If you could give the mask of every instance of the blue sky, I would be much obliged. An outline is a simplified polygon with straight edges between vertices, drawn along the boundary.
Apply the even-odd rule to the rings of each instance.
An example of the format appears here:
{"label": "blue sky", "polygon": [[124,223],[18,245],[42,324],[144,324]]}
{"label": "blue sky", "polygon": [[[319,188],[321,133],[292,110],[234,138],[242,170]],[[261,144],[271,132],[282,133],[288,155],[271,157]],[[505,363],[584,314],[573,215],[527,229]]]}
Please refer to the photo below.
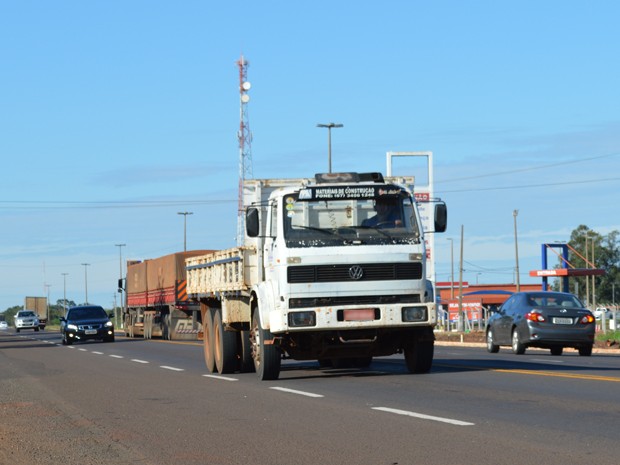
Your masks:
{"label": "blue sky", "polygon": [[[252,85],[249,108],[254,178],[306,177],[327,170],[327,134],[315,124],[335,121],[345,126],[332,132],[333,171],[385,171],[386,151],[434,151],[435,193],[449,205],[449,231],[436,238],[438,281],[450,280],[450,237],[459,253],[461,224],[464,229],[464,278],[470,282],[505,283],[515,279],[513,210],[517,209],[521,282],[533,282],[527,271],[539,268],[541,243],[568,240],[571,231],[582,223],[603,234],[620,227],[620,63],[618,59],[620,3],[612,1],[402,1],[314,2],[102,1],[4,1],[0,3],[0,153],[3,161],[0,197],[0,310],[23,303],[24,295],[49,295],[53,302],[63,297],[65,283],[68,299],[83,302],[88,271],[88,301],[112,307],[119,271],[119,242],[123,260],[154,258],[183,249],[183,217],[176,212],[191,211],[187,219],[188,249],[228,248],[235,245],[238,162],[239,90],[237,61],[242,52],[249,62],[248,78]],[[399,174],[423,175],[419,167],[405,163],[395,167]]]}

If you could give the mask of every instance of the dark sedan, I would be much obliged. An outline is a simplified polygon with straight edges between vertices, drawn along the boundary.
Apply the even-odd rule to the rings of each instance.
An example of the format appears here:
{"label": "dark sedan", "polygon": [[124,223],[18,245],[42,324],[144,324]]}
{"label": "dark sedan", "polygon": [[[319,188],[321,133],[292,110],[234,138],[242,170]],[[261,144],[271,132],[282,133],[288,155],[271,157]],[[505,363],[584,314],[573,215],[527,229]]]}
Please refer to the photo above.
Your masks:
{"label": "dark sedan", "polygon": [[61,321],[60,329],[63,345],[70,345],[74,342],[88,340],[101,340],[105,342],[114,342],[114,327],[112,322],[103,308],[99,306],[90,305],[69,308],[65,317],[60,319]]}
{"label": "dark sedan", "polygon": [[495,312],[490,316],[486,331],[486,340],[487,350],[492,353],[498,353],[500,346],[511,346],[514,354],[523,354],[528,347],[549,348],[552,355],[561,355],[565,347],[576,348],[581,356],[591,356],[595,333],[595,317],[581,302],[577,297],[569,293],[539,291],[537,292],[522,292],[514,294]]}

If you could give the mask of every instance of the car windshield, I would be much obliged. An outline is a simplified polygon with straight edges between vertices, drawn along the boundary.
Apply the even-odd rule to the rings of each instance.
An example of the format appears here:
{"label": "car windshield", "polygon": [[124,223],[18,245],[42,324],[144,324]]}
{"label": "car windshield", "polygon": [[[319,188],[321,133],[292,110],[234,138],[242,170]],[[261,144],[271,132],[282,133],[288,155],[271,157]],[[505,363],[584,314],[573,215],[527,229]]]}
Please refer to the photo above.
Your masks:
{"label": "car windshield", "polygon": [[544,307],[583,308],[582,303],[575,296],[567,294],[549,293],[528,294],[528,305],[534,307]]}
{"label": "car windshield", "polygon": [[24,312],[19,312],[18,317],[26,317],[24,318],[30,317],[34,317],[35,315],[35,313],[31,311],[22,311]]}
{"label": "car windshield", "polygon": [[319,199],[299,199],[295,193],[283,198],[285,240],[288,247],[314,247],[369,244],[412,244],[420,242],[420,231],[414,205],[409,196],[403,194],[391,196],[388,200],[371,198]]}
{"label": "car windshield", "polygon": [[70,310],[68,314],[67,319],[72,320],[80,320],[100,318],[106,318],[107,316],[103,308],[99,307],[88,307],[75,309]]}

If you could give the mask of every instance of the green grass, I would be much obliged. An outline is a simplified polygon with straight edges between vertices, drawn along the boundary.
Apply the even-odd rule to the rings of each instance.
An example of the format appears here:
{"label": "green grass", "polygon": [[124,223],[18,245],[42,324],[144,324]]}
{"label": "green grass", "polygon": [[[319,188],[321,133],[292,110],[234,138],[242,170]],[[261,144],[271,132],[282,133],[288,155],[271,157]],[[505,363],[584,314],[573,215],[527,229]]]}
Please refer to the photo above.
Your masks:
{"label": "green grass", "polygon": [[620,331],[617,330],[615,331],[598,332],[596,335],[596,340],[600,341],[604,341],[611,340],[620,341]]}

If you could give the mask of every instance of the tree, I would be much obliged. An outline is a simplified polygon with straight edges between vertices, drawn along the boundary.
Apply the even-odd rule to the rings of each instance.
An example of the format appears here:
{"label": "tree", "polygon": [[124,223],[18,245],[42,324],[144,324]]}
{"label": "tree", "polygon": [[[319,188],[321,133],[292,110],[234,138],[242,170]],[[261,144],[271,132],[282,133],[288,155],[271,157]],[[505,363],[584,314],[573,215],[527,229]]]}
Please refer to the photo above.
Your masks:
{"label": "tree", "polygon": [[[571,234],[568,244],[574,250],[569,250],[569,263],[576,268],[596,268],[605,270],[605,275],[594,277],[596,296],[596,302],[607,304],[619,301],[612,294],[615,290],[616,294],[620,293],[620,277],[620,232],[616,230],[604,235],[590,229],[585,225],[579,225]],[[587,288],[586,277],[574,277],[571,286],[576,282],[580,297],[585,297]],[[593,291],[590,284],[589,290],[591,295]],[[589,282],[592,283],[592,277]]]}

